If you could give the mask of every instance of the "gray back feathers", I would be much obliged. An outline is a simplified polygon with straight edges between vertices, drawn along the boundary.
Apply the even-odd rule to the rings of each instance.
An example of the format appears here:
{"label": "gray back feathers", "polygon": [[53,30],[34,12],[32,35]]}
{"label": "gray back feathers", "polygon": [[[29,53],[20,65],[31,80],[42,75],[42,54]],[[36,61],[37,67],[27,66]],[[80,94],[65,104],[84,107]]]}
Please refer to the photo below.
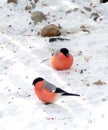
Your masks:
{"label": "gray back feathers", "polygon": [[45,83],[44,87],[48,89],[52,92],[55,92],[56,88],[56,86],[52,84],[45,80],[44,81]]}

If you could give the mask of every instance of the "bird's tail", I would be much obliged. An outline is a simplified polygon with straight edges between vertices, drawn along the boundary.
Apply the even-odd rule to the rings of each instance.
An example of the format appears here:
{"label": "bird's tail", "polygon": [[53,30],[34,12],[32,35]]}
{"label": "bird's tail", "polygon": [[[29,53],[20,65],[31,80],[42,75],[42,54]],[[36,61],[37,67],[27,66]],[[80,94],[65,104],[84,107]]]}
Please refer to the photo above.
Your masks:
{"label": "bird's tail", "polygon": [[81,96],[78,94],[68,93],[66,92],[61,95],[66,96]]}

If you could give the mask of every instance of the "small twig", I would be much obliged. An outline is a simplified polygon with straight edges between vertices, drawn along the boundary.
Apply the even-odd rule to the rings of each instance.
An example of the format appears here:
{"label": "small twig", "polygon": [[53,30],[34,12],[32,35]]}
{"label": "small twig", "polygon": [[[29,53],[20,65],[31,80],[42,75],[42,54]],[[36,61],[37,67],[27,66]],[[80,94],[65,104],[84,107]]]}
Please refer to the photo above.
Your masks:
{"label": "small twig", "polygon": [[39,63],[42,63],[50,59],[51,58],[48,58],[43,60]]}

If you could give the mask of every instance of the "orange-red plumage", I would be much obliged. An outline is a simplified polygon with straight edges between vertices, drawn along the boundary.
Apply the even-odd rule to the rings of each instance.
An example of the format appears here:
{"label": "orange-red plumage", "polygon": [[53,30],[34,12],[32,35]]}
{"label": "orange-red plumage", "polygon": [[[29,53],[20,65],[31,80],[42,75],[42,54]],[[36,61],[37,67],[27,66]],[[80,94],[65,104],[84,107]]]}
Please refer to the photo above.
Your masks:
{"label": "orange-red plumage", "polygon": [[57,94],[50,91],[49,89],[45,88],[44,87],[44,83],[45,82],[41,81],[37,83],[34,88],[36,94],[40,100],[46,103],[51,103],[55,101],[56,100]]}
{"label": "orange-red plumage", "polygon": [[52,56],[50,60],[51,66],[56,69],[58,70],[62,70],[69,69],[73,64],[74,60],[73,56],[69,53],[68,49],[64,48],[61,49],[61,50],[54,54]]}

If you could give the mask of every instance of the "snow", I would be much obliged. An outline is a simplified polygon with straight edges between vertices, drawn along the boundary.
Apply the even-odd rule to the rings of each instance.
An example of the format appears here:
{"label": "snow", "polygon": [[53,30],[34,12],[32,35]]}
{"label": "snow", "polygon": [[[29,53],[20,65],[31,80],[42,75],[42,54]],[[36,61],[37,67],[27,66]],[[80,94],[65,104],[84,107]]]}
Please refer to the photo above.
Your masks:
{"label": "snow", "polygon": [[[12,3],[8,4],[7,5],[6,0],[2,0],[0,3],[0,129],[3,130],[61,130],[103,130],[101,129],[108,130],[107,120],[108,122],[108,53],[108,3],[100,4],[95,0],[92,6],[89,1],[81,0],[77,0],[77,2],[71,2],[71,0],[57,0],[53,1],[49,0],[41,0],[36,4],[36,8],[31,10],[33,12],[37,10],[41,11],[47,14],[48,20],[38,24],[34,25],[32,20],[31,20],[29,11],[24,10],[27,3],[26,0],[19,0],[17,5]],[[53,104],[49,105],[44,105],[36,96],[33,89],[32,82],[35,78],[40,76],[46,79],[50,82],[62,88],[67,91],[77,93],[81,95],[80,97],[65,97],[61,98]],[[63,47],[68,48],[75,59],[74,64],[69,70],[59,71],[53,69],[50,65],[49,60],[42,62],[44,60],[50,58],[53,51]],[[58,41],[50,43],[48,40],[50,38],[42,38],[38,33],[43,26],[47,25],[48,22],[58,25],[60,24],[62,27],[62,34],[60,37],[68,38],[71,41]],[[99,13],[100,17],[96,21],[91,17],[91,13]],[[83,7],[89,7],[93,10],[90,12],[86,11]],[[81,31],[81,26],[85,27],[87,31]],[[94,83],[100,80],[102,84],[96,84]],[[78,11],[71,11],[75,8],[78,8]],[[69,11],[72,12],[65,13]]]}

